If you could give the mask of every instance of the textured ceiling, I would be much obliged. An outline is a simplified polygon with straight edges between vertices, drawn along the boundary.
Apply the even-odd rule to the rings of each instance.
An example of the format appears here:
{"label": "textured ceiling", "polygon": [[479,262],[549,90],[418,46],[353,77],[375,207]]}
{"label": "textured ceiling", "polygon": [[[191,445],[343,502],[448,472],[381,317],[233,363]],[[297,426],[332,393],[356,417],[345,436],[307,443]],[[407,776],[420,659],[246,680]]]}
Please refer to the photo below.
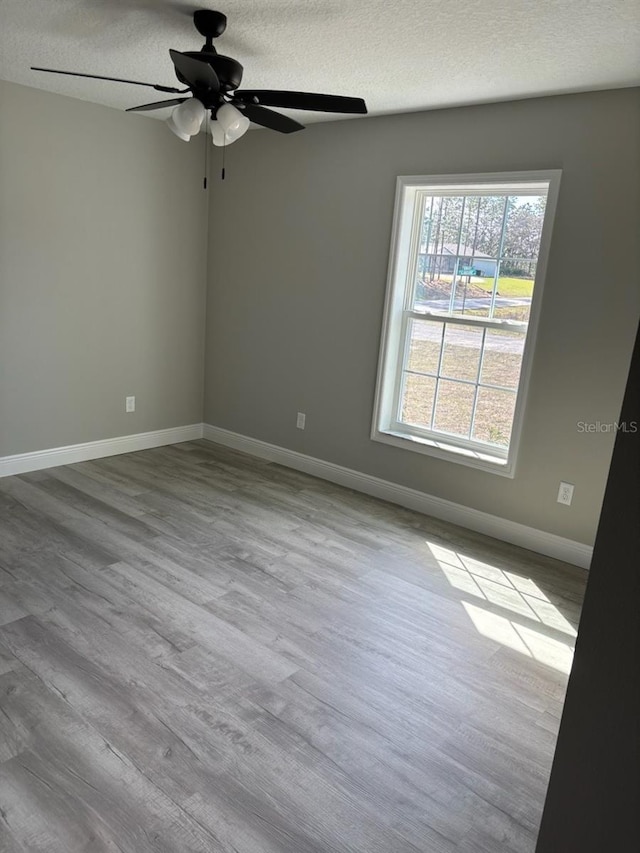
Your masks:
{"label": "textured ceiling", "polygon": [[[205,0],[199,4],[183,0],[0,0],[0,75],[2,79],[122,109],[153,100],[156,93],[141,87],[31,72],[30,64],[128,78],[169,85],[176,85],[168,49],[199,50],[204,40],[194,29],[190,15],[197,8],[216,8],[228,15],[228,30],[216,43],[219,52],[235,57],[244,65],[244,87],[295,89],[365,97],[372,114],[408,111],[556,93],[640,85],[640,0],[373,0]],[[334,118],[324,114],[292,114],[306,122]],[[165,119],[166,111],[147,115]]]}

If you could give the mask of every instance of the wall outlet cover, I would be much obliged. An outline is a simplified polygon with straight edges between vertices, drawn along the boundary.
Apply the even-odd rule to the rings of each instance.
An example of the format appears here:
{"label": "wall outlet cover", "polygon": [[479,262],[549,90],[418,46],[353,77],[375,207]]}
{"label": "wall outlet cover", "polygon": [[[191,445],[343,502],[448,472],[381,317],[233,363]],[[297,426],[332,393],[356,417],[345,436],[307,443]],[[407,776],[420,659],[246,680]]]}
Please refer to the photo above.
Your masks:
{"label": "wall outlet cover", "polygon": [[561,482],[560,485],[557,500],[557,502],[570,507],[572,501],[574,490],[574,485],[565,482]]}

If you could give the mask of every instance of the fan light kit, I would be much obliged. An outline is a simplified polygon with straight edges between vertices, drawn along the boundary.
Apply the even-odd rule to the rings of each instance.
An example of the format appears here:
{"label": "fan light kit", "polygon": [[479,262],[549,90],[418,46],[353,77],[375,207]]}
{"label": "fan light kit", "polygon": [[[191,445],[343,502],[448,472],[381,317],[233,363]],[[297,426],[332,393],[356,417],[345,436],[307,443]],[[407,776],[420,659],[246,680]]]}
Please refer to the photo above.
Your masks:
{"label": "fan light kit", "polygon": [[198,134],[207,115],[211,118],[210,129],[214,145],[223,147],[239,139],[248,129],[250,122],[286,134],[304,129],[303,125],[291,118],[266,107],[354,114],[367,114],[367,108],[363,99],[350,97],[293,91],[261,90],[243,90],[238,88],[242,82],[243,66],[235,60],[216,51],[212,41],[225,31],[227,20],[225,14],[210,10],[197,10],[193,16],[195,28],[206,40],[200,51],[190,52],[169,51],[177,79],[186,88],[182,89],[120,78],[37,67],[32,70],[146,86],[157,91],[187,96],[132,107],[128,111],[146,111],[175,106],[167,123],[174,134],[185,142]]}

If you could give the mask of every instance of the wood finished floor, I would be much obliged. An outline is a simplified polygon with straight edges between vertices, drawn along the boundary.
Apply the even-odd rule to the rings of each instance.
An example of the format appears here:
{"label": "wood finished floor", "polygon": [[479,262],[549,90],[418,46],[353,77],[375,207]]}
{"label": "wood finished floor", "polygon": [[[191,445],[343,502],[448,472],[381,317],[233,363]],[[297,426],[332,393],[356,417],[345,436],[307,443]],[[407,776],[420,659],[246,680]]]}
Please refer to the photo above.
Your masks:
{"label": "wood finished floor", "polygon": [[0,852],[104,853],[189,853],[533,853],[561,710],[568,657],[586,578],[582,571],[286,469],[201,441],[0,479]]}

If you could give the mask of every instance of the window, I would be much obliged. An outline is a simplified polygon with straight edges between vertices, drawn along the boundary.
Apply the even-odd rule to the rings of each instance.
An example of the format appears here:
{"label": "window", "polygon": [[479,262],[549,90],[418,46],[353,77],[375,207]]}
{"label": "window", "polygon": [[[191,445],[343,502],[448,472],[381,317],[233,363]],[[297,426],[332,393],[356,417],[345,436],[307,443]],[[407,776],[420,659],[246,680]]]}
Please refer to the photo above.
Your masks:
{"label": "window", "polygon": [[398,178],[398,182],[380,360],[372,434],[372,439],[513,476],[553,216],[561,172],[557,171],[511,174]]}

